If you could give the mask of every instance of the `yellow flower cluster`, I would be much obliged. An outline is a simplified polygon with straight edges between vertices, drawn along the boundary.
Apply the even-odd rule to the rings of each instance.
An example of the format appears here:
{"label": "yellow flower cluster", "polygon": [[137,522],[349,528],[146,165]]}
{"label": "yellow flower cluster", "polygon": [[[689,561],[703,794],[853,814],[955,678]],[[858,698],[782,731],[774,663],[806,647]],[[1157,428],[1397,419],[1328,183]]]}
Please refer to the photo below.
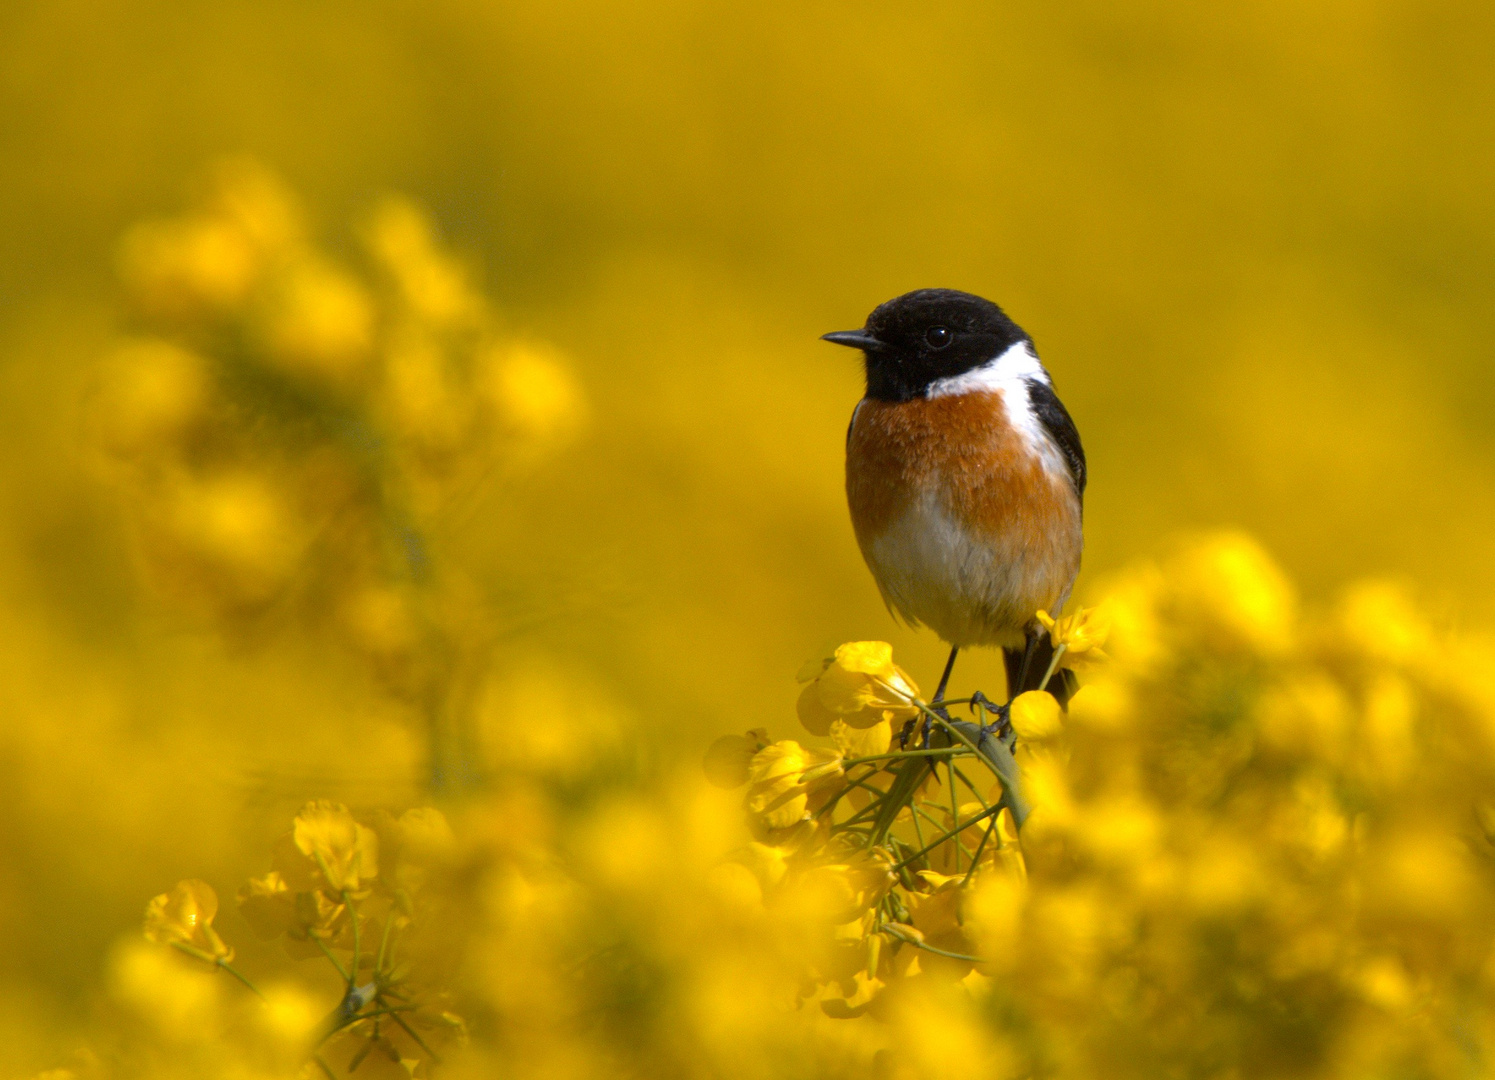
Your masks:
{"label": "yellow flower cluster", "polygon": [[[212,927],[219,906],[215,891],[203,881],[187,880],[148,903],[145,921],[145,936],[228,972],[264,1001],[267,1010],[279,1009],[280,1054],[297,1050],[296,1070],[305,1063],[324,1075],[328,1072],[421,1075],[445,1050],[466,1041],[466,1023],[448,1007],[448,993],[430,980],[451,981],[451,970],[433,970],[434,950],[422,947],[434,917],[428,885],[434,872],[449,866],[457,841],[443,815],[431,808],[412,809],[399,817],[375,814],[372,826],[360,823],[344,805],[321,800],[306,804],[274,851],[275,869],[239,890],[239,911],[260,937],[283,940],[287,955],[294,959],[324,958],[337,973],[342,996],[317,1014],[314,1006],[279,987],[266,996],[231,963],[235,955]],[[136,971],[151,964],[127,953],[120,970]],[[182,978],[168,969],[157,976],[169,986]],[[360,1071],[371,1056],[379,1063]]]}
{"label": "yellow flower cluster", "polygon": [[[806,951],[804,991],[831,1017],[877,1017],[886,1033],[941,1031],[952,1038],[944,1053],[915,1037],[886,1049],[881,1061],[898,1075],[1233,1076],[1481,1075],[1495,1026],[1495,651],[1489,643],[1440,636],[1394,587],[1358,586],[1330,613],[1305,620],[1283,575],[1249,538],[1227,533],[1192,542],[1163,564],[1140,567],[1112,582],[1101,609],[1041,620],[1058,646],[1055,666],[1083,665],[1087,682],[1067,718],[1047,693],[1022,694],[1006,715],[1015,774],[991,756],[976,724],[937,722],[929,745],[854,757],[826,716],[888,722],[876,710],[923,703],[882,644],[856,642],[813,669],[799,708],[805,727],[839,744],[818,753],[753,732],[745,807],[757,840],[738,860],[759,874],[768,908],[815,882],[839,882],[825,908],[824,948]],[[1015,823],[1013,794],[1032,809]]]}
{"label": "yellow flower cluster", "polygon": [[[1495,1020],[1495,645],[1438,632],[1396,588],[1364,584],[1322,615],[1303,616],[1280,570],[1247,538],[1213,536],[1110,582],[1102,617],[1082,612],[1054,635],[1093,654],[1105,619],[1111,663],[1090,668],[1067,716],[1045,692],[1020,695],[1003,715],[961,720],[966,698],[931,710],[885,644],[854,642],[805,670],[799,712],[816,746],[755,731],[719,740],[706,755],[711,785],[680,775],[566,786],[520,771],[461,808],[452,827],[433,810],[355,815],[336,803],[309,803],[274,850],[271,872],[241,890],[239,912],[294,957],[323,957],[338,973],[320,999],[275,975],[253,1020],[226,996],[235,955],[215,928],[216,898],[203,882],[186,881],[148,905],[146,935],[175,949],[122,953],[113,976],[115,1000],[155,1016],[153,1034],[71,1072],[75,1076],[183,1075],[178,1057],[205,1075],[598,1077],[624,1075],[882,1077],[1430,1076],[1483,1075]],[[182,1032],[219,1032],[220,1061]]]}
{"label": "yellow flower cluster", "polygon": [[140,224],[123,237],[119,262],[134,331],[101,365],[90,409],[92,435],[154,582],[168,595],[238,638],[261,639],[295,619],[364,659],[384,690],[414,712],[415,726],[429,732],[431,769],[438,786],[462,786],[478,773],[470,708],[453,700],[456,687],[481,678],[483,613],[442,552],[463,502],[565,443],[585,419],[585,402],[567,362],[550,346],[506,333],[464,264],[441,247],[427,215],[405,198],[382,200],[356,231],[355,261],[335,258],[312,240],[293,195],[253,161],[229,161],[213,171],[193,210],[179,217]]}
{"label": "yellow flower cluster", "polygon": [[414,589],[429,572],[430,545],[439,542],[436,514],[475,486],[569,439],[585,416],[582,396],[565,360],[548,346],[505,334],[466,266],[441,248],[427,215],[403,197],[381,201],[356,233],[358,262],[341,261],[313,242],[295,199],[279,180],[249,160],[220,163],[189,214],[135,226],[121,242],[119,264],[135,331],[102,364],[90,411],[94,437],[141,538],[141,550],[162,586],[184,602],[240,631],[296,607],[330,624],[395,687],[417,696],[432,679],[429,641],[440,618]]}

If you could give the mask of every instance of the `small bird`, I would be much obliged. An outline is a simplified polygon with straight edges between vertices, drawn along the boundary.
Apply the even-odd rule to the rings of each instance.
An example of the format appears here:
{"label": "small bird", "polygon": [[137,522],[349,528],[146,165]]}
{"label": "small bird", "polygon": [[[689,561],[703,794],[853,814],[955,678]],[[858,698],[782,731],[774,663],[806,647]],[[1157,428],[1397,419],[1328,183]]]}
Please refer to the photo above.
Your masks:
{"label": "small bird", "polygon": [[[963,648],[985,644],[1004,647],[1010,698],[1041,683],[1054,651],[1035,615],[1042,609],[1056,614],[1068,598],[1080,567],[1086,462],[1079,435],[1029,337],[996,304],[967,292],[923,288],[888,301],[871,312],[863,329],[825,334],[823,340],[864,351],[867,390],[852,415],[847,435],[846,486],[853,526],[860,549],[889,608],[915,626],[927,625],[952,647],[933,703],[941,703],[957,654]],[[1047,686],[1064,705],[1075,688],[1068,671],[1056,673]],[[995,712],[1002,711],[978,693],[974,699]]]}

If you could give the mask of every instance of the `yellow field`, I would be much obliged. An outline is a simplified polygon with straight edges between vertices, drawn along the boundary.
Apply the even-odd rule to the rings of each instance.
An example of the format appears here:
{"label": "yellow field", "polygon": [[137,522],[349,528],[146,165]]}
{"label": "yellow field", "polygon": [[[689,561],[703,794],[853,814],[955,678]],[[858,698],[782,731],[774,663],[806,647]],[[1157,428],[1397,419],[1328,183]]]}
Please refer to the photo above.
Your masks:
{"label": "yellow field", "polygon": [[[11,1076],[324,1076],[309,1052],[345,991],[322,949],[410,989],[412,1036],[396,997],[328,1042],[324,1063],[354,1075],[695,1076],[1472,1076],[1491,1070],[1495,679],[1488,599],[1495,584],[1495,383],[1489,373],[1495,17],[1477,4],[848,5],[46,3],[0,9],[0,701],[0,926],[0,1069]],[[903,869],[796,832],[797,813],[844,822],[876,715],[846,706],[844,727],[804,730],[795,673],[845,643],[885,641],[912,685],[933,688],[944,648],[886,613],[852,540],[840,485],[845,422],[861,390],[854,356],[816,341],[901,291],[933,284],[989,295],[1031,333],[1083,435],[1091,466],[1082,602],[1106,605],[1111,663],[1084,671],[1073,715],[1022,755],[1038,811],[1021,839],[974,825]],[[699,764],[716,738],[760,730],[741,743],[744,789],[708,785]],[[926,811],[952,830],[995,791],[992,775],[951,793],[948,772]],[[970,654],[956,689],[1003,689],[998,657]],[[270,1006],[208,962],[228,952]],[[917,816],[891,831],[912,852]]]}

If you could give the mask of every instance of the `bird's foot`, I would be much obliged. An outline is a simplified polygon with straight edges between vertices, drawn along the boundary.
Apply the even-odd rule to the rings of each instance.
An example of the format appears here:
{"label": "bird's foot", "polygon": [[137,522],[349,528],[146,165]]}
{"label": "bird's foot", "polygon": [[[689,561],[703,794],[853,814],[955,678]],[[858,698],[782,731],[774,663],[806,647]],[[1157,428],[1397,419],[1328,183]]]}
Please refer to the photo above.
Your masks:
{"label": "bird's foot", "polygon": [[999,739],[1004,738],[1010,728],[1010,704],[995,704],[982,692],[978,690],[973,693],[969,701],[971,711],[984,710],[993,716],[992,722],[981,727],[983,733],[993,733]]}

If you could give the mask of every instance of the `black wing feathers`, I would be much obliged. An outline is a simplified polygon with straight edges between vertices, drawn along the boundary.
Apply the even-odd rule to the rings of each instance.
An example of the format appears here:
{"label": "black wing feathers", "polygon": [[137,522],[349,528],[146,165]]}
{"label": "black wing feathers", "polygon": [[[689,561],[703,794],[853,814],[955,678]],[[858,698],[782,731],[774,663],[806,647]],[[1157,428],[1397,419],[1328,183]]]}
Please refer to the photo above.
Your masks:
{"label": "black wing feathers", "polygon": [[1069,414],[1049,384],[1037,379],[1026,380],[1033,411],[1038,419],[1064,456],[1078,495],[1083,497],[1087,479],[1086,459],[1078,432]]}

